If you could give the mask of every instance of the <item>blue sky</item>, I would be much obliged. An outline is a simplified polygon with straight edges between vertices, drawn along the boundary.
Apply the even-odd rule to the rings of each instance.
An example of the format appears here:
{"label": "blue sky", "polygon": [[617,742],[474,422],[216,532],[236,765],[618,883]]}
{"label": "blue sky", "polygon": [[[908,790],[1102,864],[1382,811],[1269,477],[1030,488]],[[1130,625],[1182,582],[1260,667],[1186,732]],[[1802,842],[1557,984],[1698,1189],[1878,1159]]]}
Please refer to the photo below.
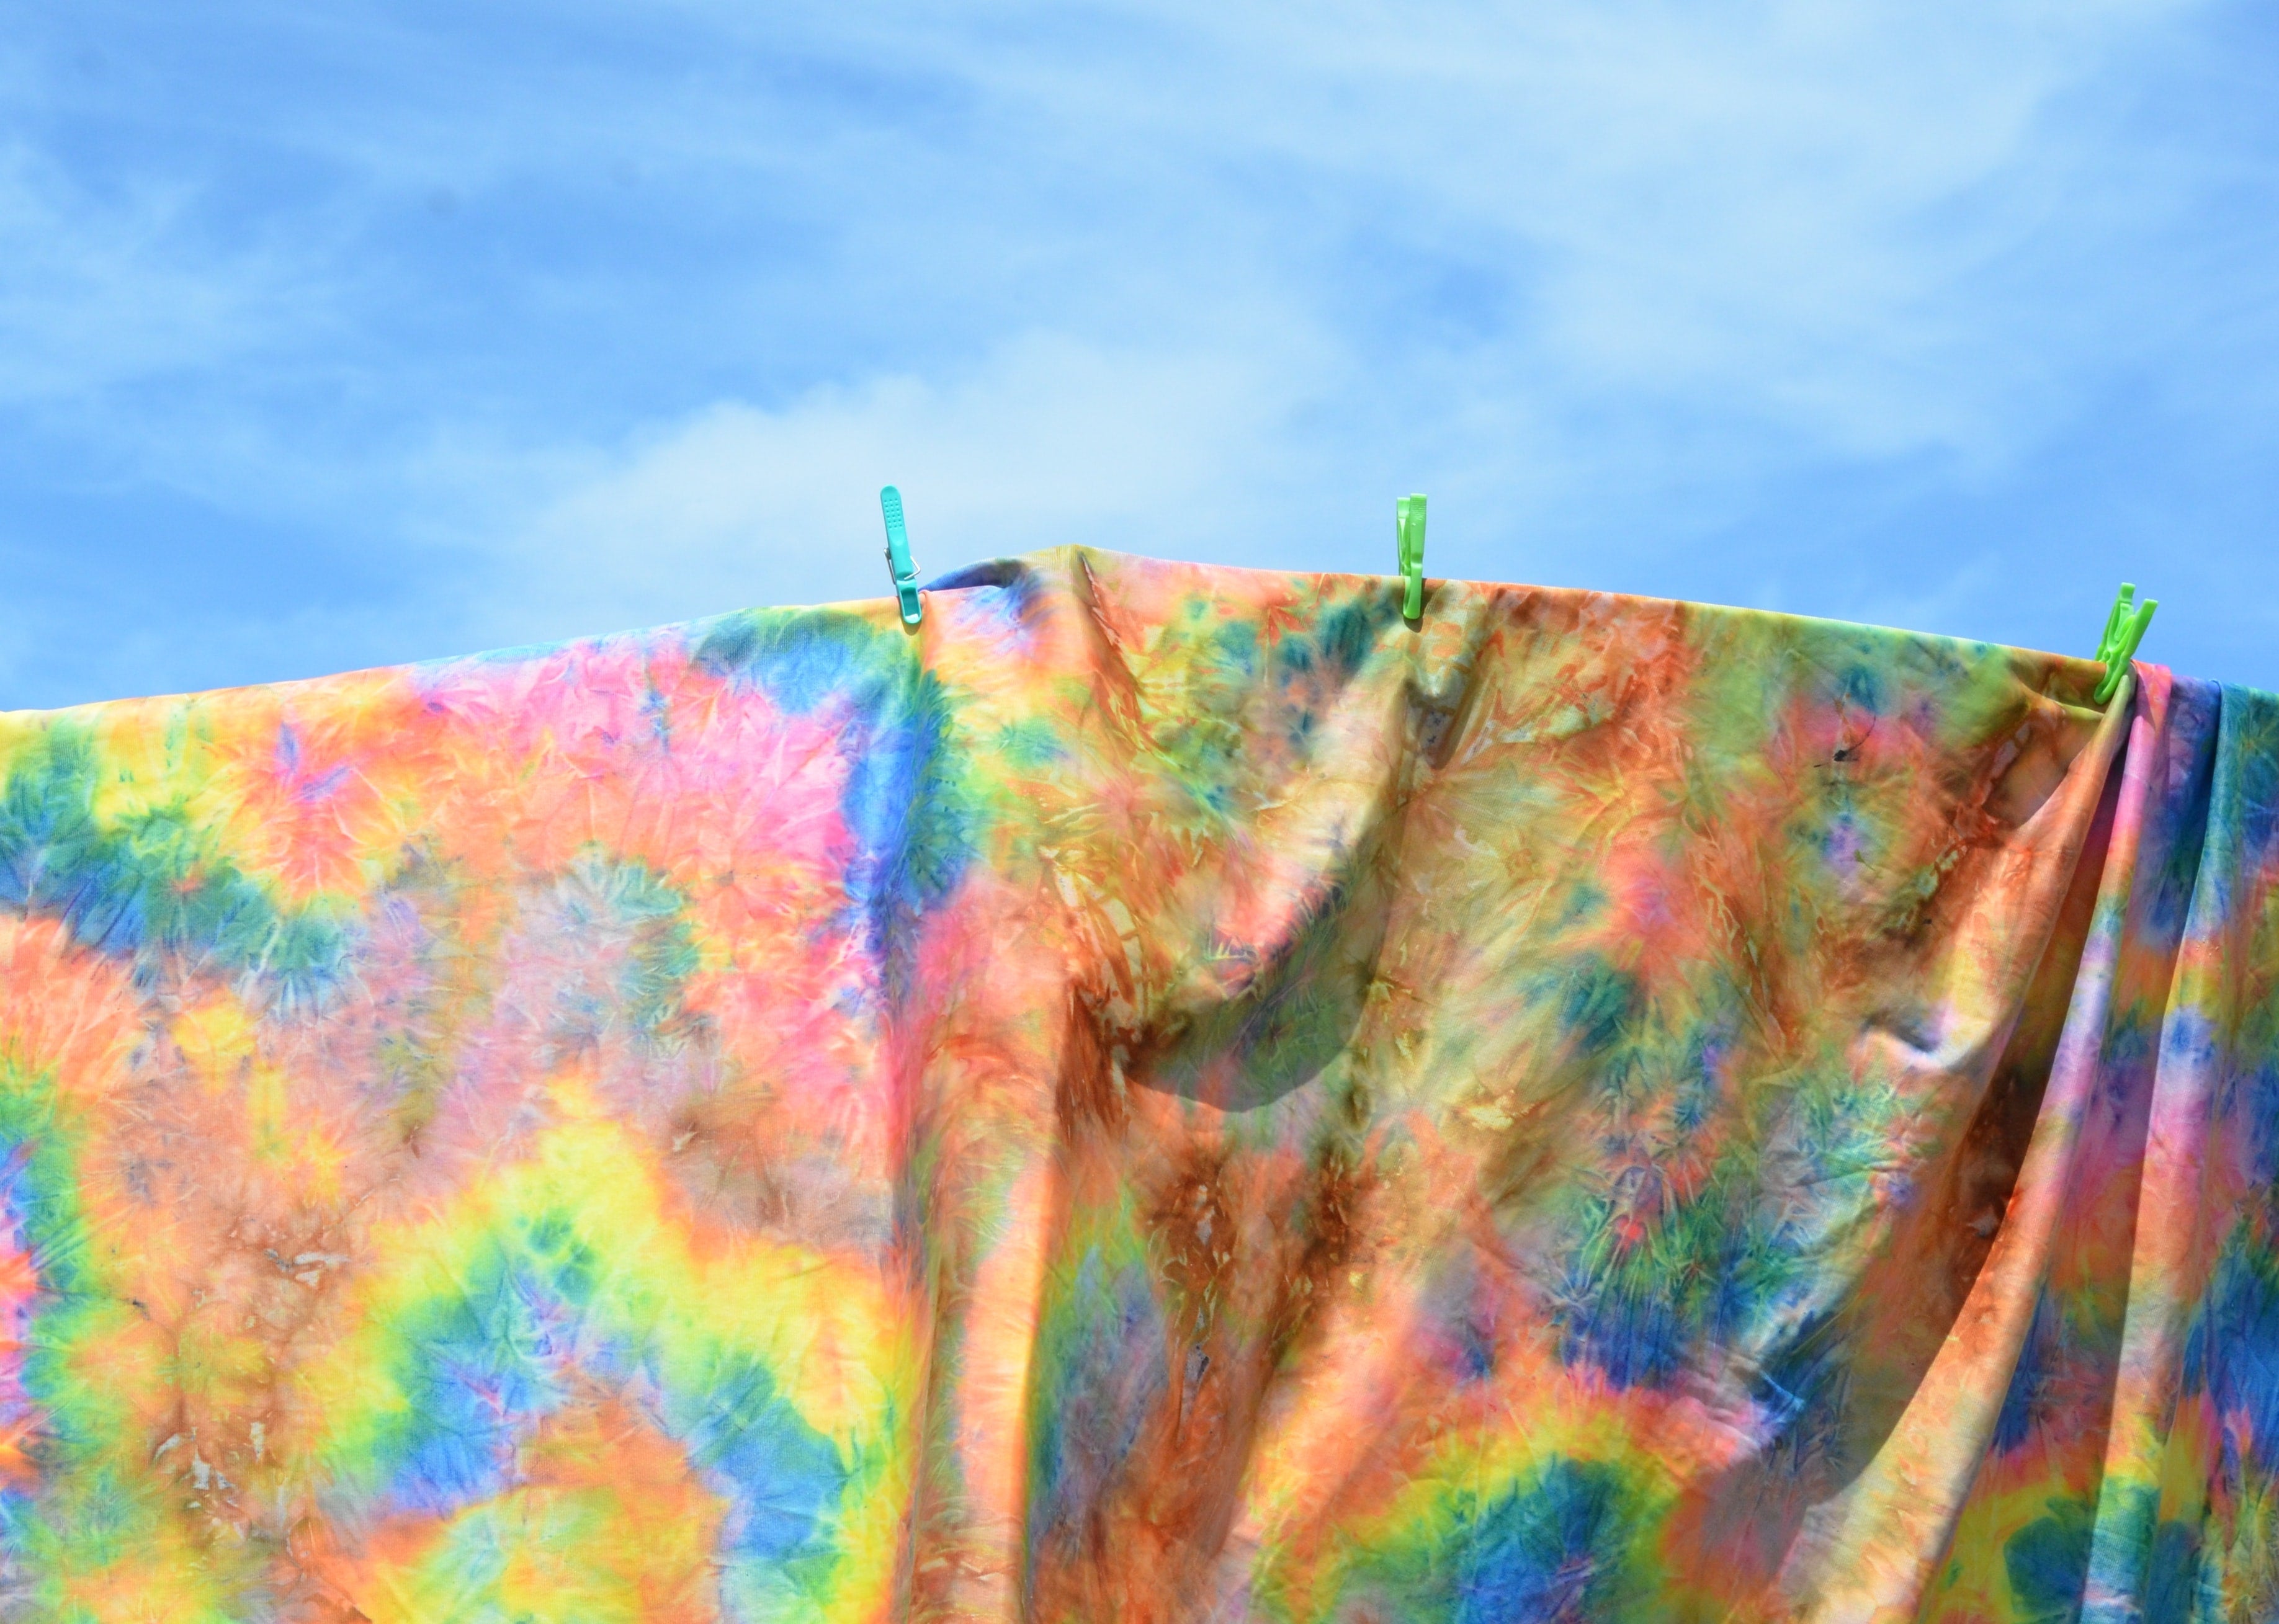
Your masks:
{"label": "blue sky", "polygon": [[1722,6],[1546,0],[1523,7],[777,4],[107,4],[8,7],[0,77],[0,706],[257,681],[884,589],[876,487],[900,484],[925,570],[1067,541],[1262,566],[1390,571],[1394,497],[1431,494],[1430,571],[1707,599],[2087,652],[2122,578],[2163,600],[2145,655],[2193,672],[2279,689],[2279,27],[2267,8],[2146,0]]}

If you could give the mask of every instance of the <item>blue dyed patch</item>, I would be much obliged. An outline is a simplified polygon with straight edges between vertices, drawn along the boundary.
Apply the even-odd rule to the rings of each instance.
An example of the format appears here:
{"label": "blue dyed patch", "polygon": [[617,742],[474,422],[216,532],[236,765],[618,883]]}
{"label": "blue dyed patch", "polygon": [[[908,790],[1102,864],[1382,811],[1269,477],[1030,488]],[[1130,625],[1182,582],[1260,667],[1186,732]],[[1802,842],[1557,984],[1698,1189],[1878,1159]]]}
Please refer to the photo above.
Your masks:
{"label": "blue dyed patch", "polygon": [[51,724],[17,762],[0,796],[0,904],[61,919],[82,945],[124,958],[154,951],[177,954],[224,970],[255,969],[278,1003],[288,1007],[315,999],[337,978],[346,954],[346,936],[336,922],[311,909],[280,910],[265,889],[214,851],[213,843],[181,805],[151,808],[111,823],[98,820],[93,808],[101,764],[90,735],[65,723]]}
{"label": "blue dyed patch", "polygon": [[2108,1024],[2100,1049],[2098,1081],[2099,1100],[2109,1108],[2119,1110],[2138,1097],[2157,1056],[2158,1024],[2155,1014],[2142,1004],[2133,1004],[2127,1010],[2117,1013]]}
{"label": "blue dyed patch", "polygon": [[375,1444],[374,1465],[386,1479],[388,1497],[394,1505],[444,1514],[500,1492],[507,1485],[516,1439],[564,1399],[556,1375],[559,1360],[541,1348],[543,1331],[529,1299],[536,1283],[518,1276],[495,1252],[468,1282],[464,1294],[416,1309],[394,1329],[409,1353],[394,1374],[407,1405]]}
{"label": "blue dyed patch", "polygon": [[2140,885],[2143,927],[2148,935],[2170,941],[2181,936],[2186,925],[2206,845],[2215,764],[2214,744],[2218,730],[2217,696],[2210,686],[2180,678],[2175,688],[2168,744],[2170,760],[2154,770],[2187,782],[2186,794],[2163,801],[2160,812],[2167,829],[2166,857],[2157,876]]}
{"label": "blue dyed patch", "polygon": [[1688,1044],[1690,1064],[1678,1079],[1672,1110],[1672,1124],[1681,1134],[1692,1132],[1714,1118],[1723,1100],[1734,1039],[1729,1027],[1712,1023],[1697,1030]]}
{"label": "blue dyed patch", "polygon": [[2007,1452],[2025,1443],[2030,1433],[2043,1392],[2048,1383],[2050,1363],[2057,1356],[2060,1326],[2057,1311],[2045,1289],[2037,1292],[2034,1314],[1996,1422],[1993,1443],[1997,1452]]}
{"label": "blue dyed patch", "polygon": [[637,1034],[652,1035],[679,1011],[687,981],[700,968],[701,957],[684,915],[687,904],[681,893],[644,864],[590,854],[579,860],[564,886],[568,909],[581,923],[597,918],[624,932],[628,946],[619,977],[618,1008],[590,1011],[587,1023],[596,1030],[613,1015],[620,1015]]}
{"label": "blue dyed patch", "polygon": [[[54,1076],[26,1073],[18,1059],[0,1051],[0,1224],[14,1231],[38,1288],[13,1323],[0,1322],[0,1334],[20,1349],[22,1401],[0,1408],[0,1421],[47,1474],[74,1470],[96,1454],[95,1475],[108,1477],[99,1459],[114,1442],[99,1422],[90,1436],[85,1406],[53,1402],[73,1392],[86,1379],[72,1359],[76,1319],[105,1312],[115,1301],[90,1262],[76,1170],[81,1147],[74,1135],[56,1123]],[[5,1512],[12,1528],[15,1512]]]}
{"label": "blue dyed patch", "polygon": [[2081,1604],[2093,1531],[2094,1508],[2090,1502],[2055,1498],[2046,1503],[2049,1514],[2019,1529],[2004,1545],[2004,1565],[2021,1624],[2045,1624],[2045,1620],[2073,1620]]}
{"label": "blue dyed patch", "polygon": [[1255,678],[1259,669],[1260,630],[1256,622],[1239,617],[1224,623],[1212,640],[1212,666],[1228,678],[1246,679]]}
{"label": "blue dyed patch", "polygon": [[1569,1364],[1589,1362],[1618,1387],[1661,1387],[1681,1371],[1692,1337],[1673,1302],[1651,1291],[1627,1288],[1623,1283],[1573,1278],[1568,1283],[1570,1305],[1562,1315],[1562,1360]]}
{"label": "blue dyed patch", "polygon": [[779,1392],[767,1367],[752,1354],[730,1352],[693,1388],[666,1392],[663,1406],[668,1429],[682,1444],[710,1486],[730,1504],[725,1542],[739,1557],[773,1563],[794,1555],[811,1544],[844,1490],[848,1473],[831,1441],[809,1426]]}
{"label": "blue dyed patch", "polygon": [[1472,1314],[1468,1313],[1459,1316],[1455,1327],[1455,1339],[1461,1377],[1467,1382],[1483,1381],[1493,1374],[1497,1360],[1497,1350],[1490,1329]]}
{"label": "blue dyed patch", "polygon": [[2145,1624],[2186,1624],[2186,1620],[2219,1616],[2212,1610],[2203,1613],[2195,1606],[2201,1599],[2201,1536],[2198,1528],[2177,1521],[2160,1523],[2154,1533],[2145,1574],[2144,1619]]}
{"label": "blue dyed patch", "polygon": [[1840,698],[1847,706],[1879,715],[1885,709],[1884,676],[1874,664],[1863,663],[1850,667],[1843,674],[1838,690]]}
{"label": "blue dyed patch", "polygon": [[1854,877],[1860,866],[1862,841],[1861,824],[1847,808],[1832,817],[1822,840],[1822,854],[1825,862],[1838,877],[1847,881]]}
{"label": "blue dyed patch", "polygon": [[[564,1377],[572,1368],[615,1381],[631,1375],[638,1360],[589,1321],[598,1263],[566,1217],[554,1214],[527,1224],[509,1249],[495,1252],[472,1272],[464,1293],[411,1314],[397,1328],[410,1352],[395,1374],[407,1406],[377,1444],[374,1460],[393,1505],[444,1514],[502,1492],[510,1482],[516,1444],[565,1399]],[[847,1473],[833,1444],[802,1421],[756,1357],[733,1353],[694,1386],[667,1387],[660,1405],[664,1422],[710,1488],[729,1504],[725,1544],[740,1558],[776,1563],[810,1545],[843,1490]]]}
{"label": "blue dyed patch", "polygon": [[2279,696],[2228,684],[2221,690],[2216,796],[2221,803],[2216,816],[2218,825],[2233,832],[2229,854],[2244,871],[2257,872],[2266,867],[2279,842]]}
{"label": "blue dyed patch", "polygon": [[[1701,1176],[1698,1167],[1680,1172],[1662,1153],[1625,1163],[1617,1176],[1581,1193],[1565,1216],[1569,1243],[1557,1298],[1561,1357],[1570,1364],[1588,1363],[1619,1387],[1664,1387],[1719,1344],[1769,1345],[1768,1388],[1758,1396],[1773,1424],[1784,1427],[1808,1406],[1830,1373],[1821,1367],[1824,1344],[1765,1323],[1811,1268],[1784,1229],[1784,1214],[1761,1203],[1759,1171],[1745,1153],[1728,1150]],[[1590,1084],[1615,1100],[1638,1099],[1642,1116],[1666,1109],[1681,1131],[1715,1115],[1730,1084],[1730,1047],[1743,1000],[1734,988],[1705,987],[1703,1016],[1675,1033],[1646,1009],[1636,977],[1587,954],[1539,980],[1531,991],[1538,1000],[1554,1000],[1572,1061],[1588,1068]]]}
{"label": "blue dyed patch", "polygon": [[857,686],[875,686],[880,679],[879,665],[896,659],[903,665],[915,665],[915,652],[906,638],[886,633],[863,617],[844,612],[759,610],[723,617],[708,631],[693,655],[695,664],[711,673],[758,688],[778,709],[792,715],[808,715],[825,701]]}
{"label": "blue dyed patch", "polygon": [[[42,1267],[37,1237],[42,1229],[53,1229],[54,1217],[30,1170],[41,1146],[9,1130],[19,1129],[19,1097],[0,1097],[0,1240],[33,1255],[40,1285],[50,1291],[57,1288],[50,1269]],[[20,1550],[33,1497],[16,1486],[0,1487],[0,1549]],[[0,1434],[39,1448],[35,1404],[29,1391],[20,1398],[0,1402]],[[46,1338],[32,1334],[41,1301],[35,1295],[27,1312],[0,1316],[0,1338],[16,1346],[37,1348]]]}
{"label": "blue dyed patch", "polygon": [[1603,1465],[1563,1459],[1553,1463],[1531,1486],[1506,1496],[1477,1518],[1470,1529],[1470,1549],[1448,1615],[1451,1624],[1508,1624],[1512,1621],[1580,1621],[1602,1616],[1607,1605],[1627,1582],[1625,1547],[1631,1531],[1623,1511],[1621,1479]]}
{"label": "blue dyed patch", "polygon": [[1595,921],[1605,912],[1609,900],[1606,892],[1587,876],[1577,876],[1567,888],[1556,923],[1562,928],[1571,927]]}
{"label": "blue dyed patch", "polygon": [[1169,1386],[1163,1319],[1145,1270],[1129,1265],[1110,1275],[1096,1248],[1088,1250],[1070,1288],[1048,1306],[1039,1340],[1037,1385],[1029,1408],[1032,1430],[1027,1538],[1032,1573],[1037,1558],[1055,1536],[1073,1536],[1124,1461],[1147,1420]]}
{"label": "blue dyed patch", "polygon": [[1754,1376],[1751,1391],[1776,1439],[1779,1456],[1797,1465],[1827,1456],[1837,1449],[1849,1369],[1846,1348],[1836,1317],[1824,1312],[1812,1314],[1772,1349]]}
{"label": "blue dyed patch", "polygon": [[2206,1291],[2187,1335],[2182,1374],[2183,1392],[2206,1391],[2227,1421],[2244,1421],[2257,1466],[2266,1474],[2279,1468],[2279,1275],[2267,1244],[2243,1222],[2227,1237]]}
{"label": "blue dyed patch", "polygon": [[2166,1069],[2204,1069],[2215,1064],[2225,1037],[2206,1012],[2183,1002],[2172,1002],[2164,1015],[2160,1063]]}
{"label": "blue dyed patch", "polygon": [[[526,1224],[519,1237],[521,1259],[519,1278],[530,1286],[519,1295],[535,1321],[557,1320],[579,1321],[589,1308],[599,1273],[599,1260],[567,1215],[555,1212]],[[541,1328],[541,1345],[546,1351],[571,1352],[568,1343],[556,1349]]]}
{"label": "blue dyed patch", "polygon": [[1636,1016],[1642,996],[1637,977],[1591,954],[1562,969],[1564,985],[1561,999],[1561,1017],[1570,1038],[1585,1055],[1602,1055],[1619,1042]]}
{"label": "blue dyed patch", "polygon": [[923,915],[954,890],[972,854],[978,813],[958,778],[949,748],[949,702],[939,682],[918,664],[915,646],[905,634],[849,614],[811,611],[754,613],[725,618],[702,638],[694,657],[699,665],[734,682],[748,683],[791,714],[831,713],[849,768],[840,799],[840,814],[856,845],[843,881],[851,909],[882,972],[889,998],[904,992],[913,928]]}
{"label": "blue dyed patch", "polygon": [[1336,684],[1347,681],[1360,669],[1376,641],[1377,632],[1398,617],[1398,598],[1388,593],[1354,600],[1320,615],[1310,632],[1294,632],[1278,640],[1274,646],[1274,662],[1278,672],[1295,677],[1319,678]]}
{"label": "blue dyed patch", "polygon": [[2234,1131],[2245,1141],[2246,1161],[2258,1182],[2266,1188],[2279,1183],[2279,1056],[2267,1051],[2260,1064],[2235,1076],[2228,1116],[2236,1126]]}

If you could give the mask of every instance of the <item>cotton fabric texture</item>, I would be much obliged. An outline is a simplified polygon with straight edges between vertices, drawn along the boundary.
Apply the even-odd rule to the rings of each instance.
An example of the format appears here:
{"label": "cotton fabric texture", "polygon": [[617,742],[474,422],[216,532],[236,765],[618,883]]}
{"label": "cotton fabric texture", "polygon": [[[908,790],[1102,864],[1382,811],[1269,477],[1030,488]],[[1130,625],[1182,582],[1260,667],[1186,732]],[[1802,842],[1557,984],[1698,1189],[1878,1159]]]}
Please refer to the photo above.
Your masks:
{"label": "cotton fabric texture", "polygon": [[907,633],[888,602],[744,614],[589,641],[300,683],[0,716],[0,1619],[55,1624],[649,1624],[773,1620],[2234,1620],[2279,1613],[2279,700],[2142,667],[2104,710],[2089,662],[1894,632],[1635,598],[1439,581],[1411,626],[1395,580],[1212,570],[1071,548],[989,565],[944,582]]}

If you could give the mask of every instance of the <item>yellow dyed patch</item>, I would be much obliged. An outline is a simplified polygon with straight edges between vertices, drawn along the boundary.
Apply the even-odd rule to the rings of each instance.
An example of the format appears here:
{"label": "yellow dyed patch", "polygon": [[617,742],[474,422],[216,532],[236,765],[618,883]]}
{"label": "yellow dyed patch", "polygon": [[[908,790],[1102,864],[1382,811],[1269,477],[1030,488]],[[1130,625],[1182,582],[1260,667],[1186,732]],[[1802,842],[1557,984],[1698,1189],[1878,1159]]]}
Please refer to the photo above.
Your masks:
{"label": "yellow dyed patch", "polygon": [[189,1068],[210,1093],[219,1093],[235,1085],[253,1060],[257,1042],[256,1020],[237,999],[225,991],[180,1011],[168,1023],[168,1030]]}
{"label": "yellow dyed patch", "polygon": [[[469,1301],[470,1281],[575,1270],[580,1322],[615,1350],[615,1364],[679,1391],[709,1391],[724,1371],[756,1360],[783,1402],[833,1446],[848,1477],[829,1529],[833,1567],[805,1591],[810,1603],[870,1608],[889,1595],[912,1469],[917,1350],[875,1263],[752,1237],[702,1243],[679,1222],[648,1145],[606,1114],[580,1074],[568,1070],[549,1080],[550,1118],[525,1160],[501,1167],[424,1222],[376,1228],[345,1286],[358,1329],[293,1376],[302,1413],[325,1418],[319,1452],[336,1482],[368,1475],[375,1448],[421,1404],[403,1384],[403,1328],[433,1323],[437,1307]],[[679,1617],[664,1600],[710,1574],[721,1505],[643,1402],[615,1394],[613,1374],[568,1370],[563,1379],[589,1384],[581,1404],[541,1419],[516,1444],[516,1488],[437,1521],[412,1514],[377,1541],[341,1579],[376,1620],[488,1616],[581,1621]]]}

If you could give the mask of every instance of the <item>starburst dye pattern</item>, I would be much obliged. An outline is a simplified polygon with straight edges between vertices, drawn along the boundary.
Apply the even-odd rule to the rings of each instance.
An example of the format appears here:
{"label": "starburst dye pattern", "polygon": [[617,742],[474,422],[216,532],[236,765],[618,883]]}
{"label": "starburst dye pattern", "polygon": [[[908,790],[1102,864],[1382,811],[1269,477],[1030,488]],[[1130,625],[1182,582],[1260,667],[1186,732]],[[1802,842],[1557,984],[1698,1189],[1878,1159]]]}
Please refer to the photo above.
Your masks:
{"label": "starburst dye pattern", "polygon": [[0,1619],[60,1624],[693,1624],[711,1620],[1378,1621],[2251,1619],[2279,1603],[2279,701],[2146,668],[2106,713],[2087,662],[1766,614],[1566,592],[1438,582],[1413,626],[1393,581],[1209,570],[1067,549],[951,577],[907,634],[887,604],[751,613],[592,641],[278,686],[0,716]]}

